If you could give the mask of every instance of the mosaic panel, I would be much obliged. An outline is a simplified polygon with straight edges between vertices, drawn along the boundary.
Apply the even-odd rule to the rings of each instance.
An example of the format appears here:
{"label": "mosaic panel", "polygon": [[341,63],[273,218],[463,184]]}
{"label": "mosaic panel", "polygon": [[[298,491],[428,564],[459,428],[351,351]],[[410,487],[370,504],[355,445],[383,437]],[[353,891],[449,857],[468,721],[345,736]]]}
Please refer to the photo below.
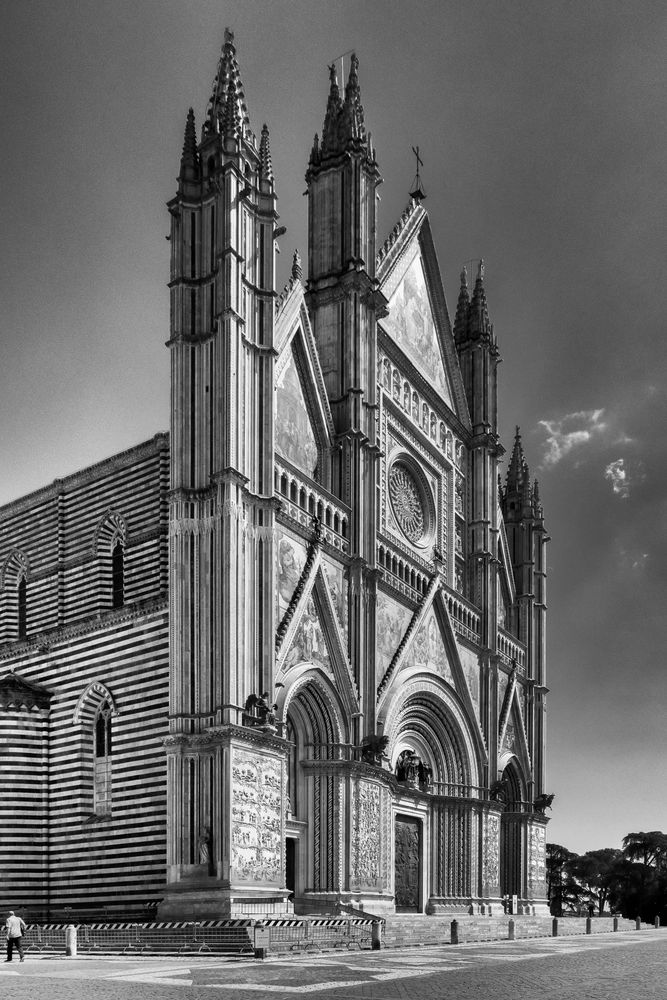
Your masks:
{"label": "mosaic panel", "polygon": [[317,446],[296,366],[292,350],[290,347],[290,358],[277,383],[276,394],[275,446],[277,451],[309,476],[313,476],[316,468],[318,459]]}

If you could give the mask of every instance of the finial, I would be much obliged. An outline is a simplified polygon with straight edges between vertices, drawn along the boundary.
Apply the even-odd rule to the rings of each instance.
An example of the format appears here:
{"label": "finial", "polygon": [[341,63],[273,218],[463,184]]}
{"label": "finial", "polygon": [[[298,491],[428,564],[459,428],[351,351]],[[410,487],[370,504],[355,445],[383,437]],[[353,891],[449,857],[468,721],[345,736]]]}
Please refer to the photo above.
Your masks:
{"label": "finial", "polygon": [[227,46],[232,45],[233,47],[234,41],[234,32],[228,27],[226,27],[224,33],[224,44]]}
{"label": "finial", "polygon": [[293,279],[301,281],[302,277],[302,264],[300,255],[298,249],[295,249],[293,256],[291,275]]}
{"label": "finial", "polygon": [[480,258],[478,268],[477,281],[483,281],[484,277],[485,270],[485,266],[483,258]]}
{"label": "finial", "polygon": [[262,128],[260,143],[260,171],[262,178],[269,181],[273,180],[272,162],[271,158],[268,127],[265,123]]}
{"label": "finial", "polygon": [[460,274],[460,283],[462,290],[463,288],[467,289],[468,285],[467,276],[467,271],[465,265],[464,265]]}
{"label": "finial", "polygon": [[426,195],[421,184],[420,171],[420,166],[423,166],[423,162],[420,156],[419,146],[412,146],[412,151],[416,158],[416,174],[413,183],[413,190],[409,192],[409,196],[419,204],[426,198]]}

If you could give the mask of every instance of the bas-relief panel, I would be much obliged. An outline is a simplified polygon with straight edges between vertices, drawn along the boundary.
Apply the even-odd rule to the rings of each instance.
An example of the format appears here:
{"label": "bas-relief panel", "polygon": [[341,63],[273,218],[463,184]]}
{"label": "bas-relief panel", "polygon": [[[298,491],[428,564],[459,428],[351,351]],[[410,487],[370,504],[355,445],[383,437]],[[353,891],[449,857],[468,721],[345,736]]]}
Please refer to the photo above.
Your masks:
{"label": "bas-relief panel", "polygon": [[244,881],[282,883],[282,845],[283,785],[282,762],[275,758],[263,756],[233,747],[232,766],[232,783],[231,866],[233,879]]}
{"label": "bas-relief panel", "polygon": [[472,651],[459,644],[459,653],[469,691],[477,713],[479,716],[479,703],[480,699],[479,682],[479,675],[480,669],[477,657]]}
{"label": "bas-relief panel", "polygon": [[306,545],[301,541],[277,528],[276,533],[276,622],[280,623],[290,602],[304,566],[307,555]]}
{"label": "bas-relief panel", "polygon": [[448,404],[452,406],[451,395],[444,367],[426,284],[421,258],[417,256],[410,265],[403,279],[390,299],[388,316],[382,321],[390,334],[421,373],[436,389]]}
{"label": "bas-relief panel", "polygon": [[485,823],[483,841],[482,875],[484,886],[491,889],[499,886],[499,868],[500,860],[499,856],[500,842],[500,818],[495,812],[485,816]]}
{"label": "bas-relief panel", "polygon": [[322,567],[337,618],[347,643],[348,633],[348,584],[342,567],[327,556],[323,556]]}
{"label": "bas-relief panel", "polygon": [[439,626],[436,618],[435,611],[431,608],[415,637],[408,655],[409,662],[431,672],[440,674],[454,688],[454,681]]}
{"label": "bas-relief panel", "polygon": [[276,399],[275,445],[277,452],[310,476],[314,474],[318,460],[317,446],[291,348],[290,358],[277,384]]}
{"label": "bas-relief panel", "polygon": [[530,857],[529,864],[529,885],[534,889],[540,889],[544,892],[544,887],[546,880],[546,832],[544,827],[540,825],[534,825],[530,827],[529,844]]}
{"label": "bas-relief panel", "polygon": [[403,637],[412,616],[410,609],[405,607],[381,591],[379,590],[377,598],[376,666],[377,672],[377,684],[381,681]]}
{"label": "bas-relief panel", "polygon": [[358,887],[383,888],[387,881],[383,876],[382,853],[382,812],[381,808],[382,790],[378,785],[357,780],[353,786],[351,879]]}

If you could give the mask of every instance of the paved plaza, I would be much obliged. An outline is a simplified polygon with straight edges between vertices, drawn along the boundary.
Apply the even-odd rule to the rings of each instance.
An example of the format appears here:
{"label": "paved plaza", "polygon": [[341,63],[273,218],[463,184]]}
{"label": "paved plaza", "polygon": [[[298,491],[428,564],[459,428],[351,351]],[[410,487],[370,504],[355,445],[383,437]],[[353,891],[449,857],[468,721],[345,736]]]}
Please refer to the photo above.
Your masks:
{"label": "paved plaza", "polygon": [[196,958],[60,958],[27,956],[25,963],[0,964],[0,994],[14,1000],[163,1000],[278,1000],[308,993],[318,1000],[364,998],[376,1000],[447,998],[465,1000],[488,995],[497,1000],[641,1000],[667,999],[667,933],[666,929],[590,937],[549,939],[337,954],[303,954],[259,961],[246,959]]}

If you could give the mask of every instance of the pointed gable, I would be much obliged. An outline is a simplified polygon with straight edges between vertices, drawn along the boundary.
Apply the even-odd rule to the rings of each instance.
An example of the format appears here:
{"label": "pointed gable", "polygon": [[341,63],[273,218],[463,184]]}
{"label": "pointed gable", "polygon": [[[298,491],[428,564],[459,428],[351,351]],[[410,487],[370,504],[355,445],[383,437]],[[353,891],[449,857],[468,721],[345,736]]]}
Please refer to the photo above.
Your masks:
{"label": "pointed gable", "polygon": [[314,475],[318,459],[318,449],[296,364],[293,347],[289,346],[289,361],[279,376],[276,387],[276,412],[275,443],[276,451],[310,477]]}
{"label": "pointed gable", "polygon": [[411,660],[414,665],[423,669],[441,674],[447,683],[455,688],[455,684],[444,643],[433,605],[429,611],[414,639],[410,655]]}
{"label": "pointed gable", "polygon": [[449,406],[453,408],[451,388],[444,364],[429,294],[421,255],[416,253],[389,300],[388,314],[383,320],[383,324],[388,332],[426,380],[432,385]]}

